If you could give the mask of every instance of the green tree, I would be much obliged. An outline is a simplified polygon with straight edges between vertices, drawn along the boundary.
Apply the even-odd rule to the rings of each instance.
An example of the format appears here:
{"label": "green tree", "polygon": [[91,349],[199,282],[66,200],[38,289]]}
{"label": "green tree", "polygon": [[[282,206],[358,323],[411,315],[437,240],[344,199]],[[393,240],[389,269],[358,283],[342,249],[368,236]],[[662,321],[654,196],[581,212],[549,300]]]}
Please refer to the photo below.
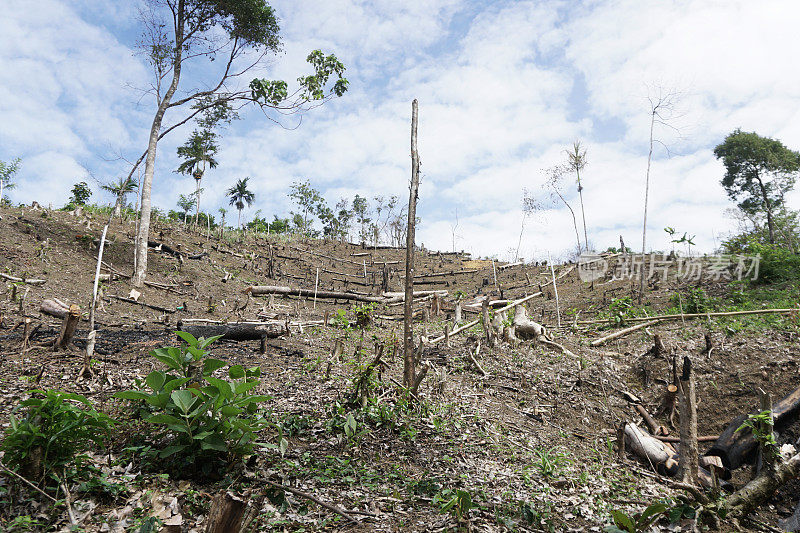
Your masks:
{"label": "green tree", "polygon": [[309,216],[312,214],[326,214],[327,205],[324,198],[317,190],[310,186],[310,180],[302,182],[294,182],[290,187],[290,193],[287,195],[295,201],[301,213],[292,212],[293,215],[299,215],[298,221],[296,225],[300,234],[307,236],[312,236],[313,232],[313,223]]}
{"label": "green tree", "polygon": [[743,132],[737,128],[734,132],[728,135],[725,140],[714,149],[715,156],[723,161],[727,172],[721,182],[729,197],[745,212],[751,214],[762,214],[766,215],[770,244],[775,243],[775,212],[783,207],[785,194],[793,188],[800,168],[800,153],[789,149],[780,141],[759,135],[754,132]]}
{"label": "green tree", "polygon": [[230,199],[229,203],[237,208],[238,212],[238,218],[237,227],[241,227],[241,213],[246,204],[249,208],[255,200],[255,195],[247,188],[247,184],[250,178],[246,177],[237,181],[236,185],[227,190],[227,194]]}
{"label": "green tree", "polygon": [[79,182],[74,185],[71,191],[72,195],[70,198],[70,203],[77,205],[85,205],[88,200],[92,194],[91,190],[86,182]]}
{"label": "green tree", "polygon": [[200,183],[207,167],[212,169],[217,167],[217,162],[214,157],[218,150],[215,140],[216,134],[208,129],[204,129],[199,132],[195,130],[185,144],[177,148],[177,155],[184,160],[178,167],[177,172],[187,175],[191,175],[196,180],[195,226],[199,218]]}
{"label": "green tree", "polygon": [[[206,120],[201,126],[206,127],[218,117],[231,117],[231,109],[237,109],[249,103],[259,106],[268,117],[296,113],[317,106],[330,98],[343,95],[349,85],[343,74],[346,67],[333,55],[324,55],[319,49],[310,53],[307,60],[313,69],[312,74],[298,78],[299,87],[290,94],[287,82],[280,80],[254,79],[245,87],[239,83],[250,72],[265,67],[270,55],[281,51],[278,20],[273,9],[263,0],[149,0],[147,9],[142,11],[143,37],[140,46],[153,71],[153,83],[150,92],[155,98],[156,107],[150,129],[147,149],[134,164],[130,176],[144,160],[145,169],[141,189],[141,211],[135,246],[133,286],[142,286],[146,277],[147,265],[147,246],[152,208],[151,195],[158,142],[167,134],[196,117],[205,116]],[[179,91],[181,80],[189,73],[195,86],[203,88]],[[173,116],[172,124],[164,125],[165,116]],[[175,116],[180,110],[184,110],[182,116]],[[203,79],[204,73],[214,77]]]}
{"label": "green tree", "polygon": [[111,193],[115,196],[115,203],[113,216],[119,217],[121,214],[121,210],[125,203],[126,196],[138,188],[138,185],[131,176],[126,178],[120,178],[115,182],[101,185],[101,189]]}
{"label": "green tree", "polygon": [[181,194],[177,202],[177,206],[183,211],[183,221],[187,223],[189,213],[196,203],[196,199],[191,195],[185,195]]}
{"label": "green tree", "polygon": [[13,181],[14,176],[19,170],[21,159],[17,158],[8,163],[0,160],[0,205],[5,201],[4,190],[8,190],[13,189],[16,185]]}
{"label": "green tree", "polygon": [[576,174],[577,188],[579,195],[584,232],[584,247],[588,253],[588,234],[586,224],[584,205],[582,196],[583,186],[582,188],[580,173],[588,163],[586,156],[587,150],[583,148],[579,140],[575,140],[571,150],[566,150],[567,158],[567,168]]}
{"label": "green tree", "polygon": [[352,212],[359,226],[359,237],[361,244],[366,243],[367,239],[369,236],[369,223],[371,222],[369,206],[367,198],[361,196],[356,194],[353,200],[352,207]]}

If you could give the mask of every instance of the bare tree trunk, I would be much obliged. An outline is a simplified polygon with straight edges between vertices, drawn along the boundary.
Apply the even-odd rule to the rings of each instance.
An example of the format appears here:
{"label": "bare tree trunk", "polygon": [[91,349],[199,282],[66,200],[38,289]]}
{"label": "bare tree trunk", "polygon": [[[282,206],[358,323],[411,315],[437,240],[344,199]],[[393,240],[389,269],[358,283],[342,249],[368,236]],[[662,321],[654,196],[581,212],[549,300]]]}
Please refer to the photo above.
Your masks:
{"label": "bare tree trunk", "polygon": [[157,145],[163,117],[176,90],[180,79],[183,43],[184,9],[184,0],[178,0],[177,7],[177,15],[175,22],[176,49],[173,70],[173,77],[169,87],[159,105],[151,126],[145,165],[145,173],[141,193],[141,211],[135,246],[135,270],[131,280],[132,284],[137,287],[141,287],[146,277],[147,267],[147,244],[149,236],[152,206],[151,201],[152,182],[154,174]]}
{"label": "bare tree trunk", "polygon": [[579,254],[582,248],[577,225],[577,220],[573,209],[572,208],[558,190],[554,187],[556,193],[562,201],[568,208],[572,216],[573,220],[573,225],[575,230],[577,246]]}
{"label": "bare tree trunk", "polygon": [[417,144],[418,102],[414,98],[412,106],[411,149],[412,165],[406,241],[405,299],[404,306],[404,372],[403,377],[404,385],[410,389],[415,385],[415,358],[412,325],[412,313],[413,291],[415,224],[419,182],[419,169],[420,165]]}
{"label": "bare tree trunk", "polygon": [[[644,263],[644,256],[646,252],[646,234],[647,214],[649,191],[649,179],[652,155],[653,151],[653,135],[656,112],[654,108],[651,112],[651,122],[650,133],[649,150],[646,174],[646,179],[643,222],[642,249],[642,260]],[[640,277],[638,303],[641,304],[642,302],[644,287],[644,269],[642,264],[640,271]]]}
{"label": "bare tree trunk", "polygon": [[775,233],[772,212],[772,207],[768,197],[766,189],[760,177],[757,174],[756,178],[764,200],[766,211],[769,235],[769,240],[770,244],[774,244],[775,240],[774,233]]}
{"label": "bare tree trunk", "polygon": [[584,231],[584,244],[586,252],[590,251],[589,250],[588,243],[588,235],[585,218],[585,213],[583,200],[582,195],[582,185],[581,185],[579,169],[576,168],[576,173],[578,185],[578,189],[581,208],[583,225]]}
{"label": "bare tree trunk", "polygon": [[679,381],[681,422],[680,429],[680,455],[678,476],[684,483],[697,484],[698,480],[698,454],[696,402],[695,385],[691,370],[691,361],[688,357],[684,357],[682,376]]}
{"label": "bare tree trunk", "polygon": [[196,208],[196,215],[194,224],[196,228],[199,222],[199,208],[200,188],[200,184],[201,180],[200,179],[196,179],[196,196],[195,200]]}

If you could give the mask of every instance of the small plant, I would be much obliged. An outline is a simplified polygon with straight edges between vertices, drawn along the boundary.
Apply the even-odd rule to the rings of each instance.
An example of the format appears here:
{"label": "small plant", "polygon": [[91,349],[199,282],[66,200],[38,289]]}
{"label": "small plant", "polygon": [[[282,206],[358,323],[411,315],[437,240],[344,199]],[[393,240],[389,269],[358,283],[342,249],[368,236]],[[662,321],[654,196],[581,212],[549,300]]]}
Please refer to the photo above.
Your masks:
{"label": "small plant", "polygon": [[368,328],[372,323],[372,316],[376,306],[374,303],[366,303],[364,304],[355,306],[353,310],[356,318],[356,325],[362,329]]}
{"label": "small plant", "polygon": [[773,420],[771,410],[765,410],[755,414],[748,414],[748,417],[736,431],[738,432],[744,429],[750,429],[754,438],[764,452],[766,460],[773,460],[778,456],[779,450],[777,441],[773,432]]}
{"label": "small plant", "polygon": [[455,515],[458,521],[462,521],[467,516],[471,510],[479,507],[473,500],[471,495],[468,491],[460,489],[444,489],[433,497],[433,504],[438,505],[441,513],[451,512]]}
{"label": "small plant", "polygon": [[333,324],[336,326],[346,330],[350,330],[350,323],[347,317],[346,310],[342,309],[337,309],[334,314],[332,318]]}
{"label": "small plant", "polygon": [[67,467],[79,469],[86,458],[84,453],[91,444],[102,446],[113,423],[108,416],[95,410],[90,401],[81,395],[54,390],[33,390],[33,397],[21,402],[14,411],[24,409],[24,415],[19,419],[12,413],[10,417],[10,426],[0,447],[5,453],[3,457],[4,463],[10,467],[20,469],[30,477],[37,480],[46,475],[60,473]]}
{"label": "small plant", "polygon": [[712,302],[704,290],[699,288],[689,288],[686,292],[681,295],[676,293],[672,298],[673,304],[682,306],[683,313],[694,314],[708,313],[712,311]]}
{"label": "small plant", "polygon": [[253,394],[252,390],[260,384],[260,367],[246,369],[240,365],[229,366],[226,379],[214,377],[214,372],[227,366],[226,362],[207,356],[206,348],[220,336],[197,339],[188,332],[176,332],[187,343],[177,347],[158,348],[150,354],[167,366],[167,371],[154,370],[141,382],[137,382],[138,389],[116,393],[115,397],[137,402],[145,421],[163,429],[156,437],[168,443],[160,450],[159,457],[182,459],[188,464],[199,463],[205,467],[224,458],[231,460],[251,454],[256,443],[255,434],[269,424],[257,413],[257,403],[265,401],[270,397]]}
{"label": "small plant", "polygon": [[657,503],[649,506],[641,513],[637,513],[632,516],[620,510],[614,510],[610,511],[613,524],[607,526],[603,529],[607,533],[637,533],[645,531],[663,515],[667,512],[668,508],[666,504],[662,503]]}
{"label": "small plant", "polygon": [[609,317],[612,323],[617,326],[624,325],[627,319],[636,317],[636,310],[629,295],[624,297],[614,298],[609,306]]}
{"label": "small plant", "polygon": [[566,453],[558,451],[554,448],[547,449],[541,448],[536,450],[536,456],[539,458],[535,465],[544,477],[549,478],[556,477],[564,464],[570,464],[571,461]]}

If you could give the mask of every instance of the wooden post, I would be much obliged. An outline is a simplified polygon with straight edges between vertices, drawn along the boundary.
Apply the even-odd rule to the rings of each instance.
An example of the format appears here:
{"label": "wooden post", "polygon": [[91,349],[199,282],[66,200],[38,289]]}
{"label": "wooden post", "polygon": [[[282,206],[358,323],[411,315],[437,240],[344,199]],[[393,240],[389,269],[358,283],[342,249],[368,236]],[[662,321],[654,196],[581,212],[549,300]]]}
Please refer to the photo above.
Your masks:
{"label": "wooden post", "polygon": [[99,246],[93,290],[92,301],[89,316],[89,331],[94,331],[95,319],[95,310],[99,284],[100,272],[106,236],[109,224],[106,224],[103,230]]}
{"label": "wooden post", "polygon": [[316,308],[317,296],[319,281],[319,274],[320,270],[318,266],[316,270],[315,287],[314,292],[313,309],[315,310]]}
{"label": "wooden post", "polygon": [[24,355],[27,349],[29,344],[30,328],[31,319],[29,317],[25,317],[23,321],[24,323],[23,336],[20,349],[20,363],[23,364]]}
{"label": "wooden post", "polygon": [[405,387],[412,389],[415,384],[415,373],[414,346],[412,324],[413,285],[414,265],[414,254],[416,207],[418,197],[419,181],[419,172],[420,164],[417,143],[418,103],[414,98],[412,105],[411,150],[412,166],[409,201],[406,243],[405,295],[404,306],[404,365],[403,382]]}
{"label": "wooden post", "polygon": [[625,427],[628,422],[624,420],[616,427],[617,450],[618,458],[621,462],[625,460],[625,453],[626,449],[625,442]]}
{"label": "wooden post", "polygon": [[450,348],[450,338],[449,334],[450,330],[450,326],[449,324],[445,324],[444,334],[445,338],[445,345]]}
{"label": "wooden post", "polygon": [[459,326],[462,320],[462,307],[460,301],[457,301],[455,307],[454,316],[454,320],[455,328]]}
{"label": "wooden post", "polygon": [[481,325],[483,329],[485,336],[487,342],[491,339],[490,328],[490,321],[488,309],[488,301],[489,303],[488,297],[482,302],[481,315]]}
{"label": "wooden post", "polygon": [[[760,412],[769,412],[769,421],[759,423],[759,431],[763,434],[767,434],[772,433],[774,425],[774,417],[771,396],[759,387],[758,392],[760,404]],[[757,476],[763,468],[771,466],[773,462],[774,454],[774,450],[769,450],[763,444],[759,448],[756,464],[753,473],[753,479]]]}
{"label": "wooden post", "polygon": [[685,355],[683,363],[682,375],[679,380],[680,398],[680,417],[681,421],[680,432],[681,444],[680,442],[679,478],[685,483],[696,485],[698,481],[698,458],[697,423],[695,384],[691,372],[691,359]]}
{"label": "wooden post", "polygon": [[557,288],[556,279],[552,262],[549,252],[548,253],[548,263],[550,267],[553,280],[552,282],[554,290],[556,303],[557,318],[557,322],[559,329],[561,326],[561,320],[560,313],[559,298]]}
{"label": "wooden post", "polygon": [[75,304],[71,304],[68,313],[65,317],[62,323],[62,327],[59,335],[54,344],[54,348],[56,351],[65,349],[71,344],[75,331],[77,325],[80,319],[81,312],[79,306]]}

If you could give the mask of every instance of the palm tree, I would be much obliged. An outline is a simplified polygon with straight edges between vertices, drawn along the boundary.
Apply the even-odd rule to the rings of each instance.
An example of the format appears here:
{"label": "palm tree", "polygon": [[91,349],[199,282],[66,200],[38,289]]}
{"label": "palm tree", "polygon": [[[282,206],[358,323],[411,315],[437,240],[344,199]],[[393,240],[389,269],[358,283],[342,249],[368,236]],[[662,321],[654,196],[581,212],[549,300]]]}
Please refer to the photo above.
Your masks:
{"label": "palm tree", "polygon": [[125,203],[125,199],[128,194],[134,191],[138,188],[138,184],[134,181],[132,176],[125,178],[119,178],[119,181],[101,185],[101,189],[111,193],[116,197],[114,209],[112,217],[120,217],[122,207]]}
{"label": "palm tree", "polygon": [[237,181],[236,185],[227,190],[227,194],[230,198],[230,205],[234,205],[238,211],[238,219],[237,226],[241,228],[241,212],[246,203],[248,207],[251,206],[255,199],[254,193],[247,189],[247,183],[250,178],[248,177]]}
{"label": "palm tree", "polygon": [[193,176],[196,181],[196,206],[195,226],[199,218],[199,211],[200,183],[206,169],[206,165],[212,169],[217,167],[217,162],[213,157],[219,149],[214,140],[217,134],[205,129],[200,132],[194,131],[188,141],[182,146],[177,148],[177,155],[185,160],[178,167],[177,172],[184,174]]}

